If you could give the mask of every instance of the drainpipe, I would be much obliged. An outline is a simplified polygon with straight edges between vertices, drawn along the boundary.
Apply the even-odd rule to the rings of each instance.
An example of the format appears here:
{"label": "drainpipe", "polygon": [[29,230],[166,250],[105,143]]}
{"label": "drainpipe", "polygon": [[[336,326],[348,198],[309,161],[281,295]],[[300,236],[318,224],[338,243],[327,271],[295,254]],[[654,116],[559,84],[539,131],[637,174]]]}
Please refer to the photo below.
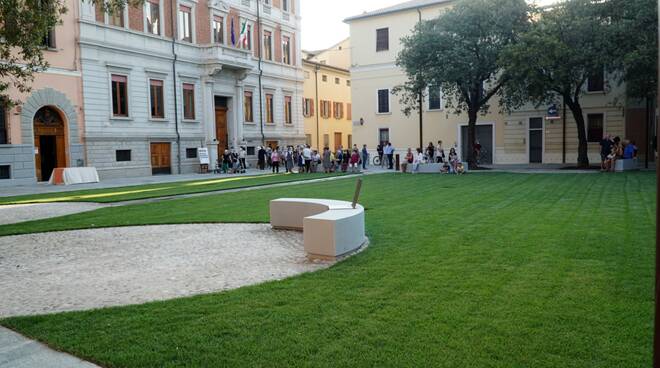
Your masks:
{"label": "drainpipe", "polygon": [[263,116],[264,108],[263,110],[262,89],[262,81],[263,73],[262,64],[263,60],[262,49],[262,29],[260,11],[260,3],[261,2],[257,1],[257,13],[258,35],[258,51],[259,55],[258,62],[259,75],[258,79],[259,89],[259,95],[260,117],[260,131],[261,135],[262,147],[265,145],[264,122]]}
{"label": "drainpipe", "polygon": [[171,19],[172,39],[171,46],[173,58],[172,64],[173,78],[173,86],[174,106],[175,128],[176,135],[177,157],[177,172],[181,175],[181,160],[180,141],[181,139],[179,129],[178,107],[176,65],[178,57],[175,47],[176,43],[176,31],[178,31],[178,26],[175,30],[175,21],[176,3],[174,0],[172,3],[175,8],[171,10]]}
{"label": "drainpipe", "polygon": [[318,86],[318,71],[320,70],[320,66],[316,65],[315,66],[315,106],[317,111],[315,113],[316,120],[317,140],[317,148],[321,153],[320,140],[320,135],[319,114],[320,112]]}

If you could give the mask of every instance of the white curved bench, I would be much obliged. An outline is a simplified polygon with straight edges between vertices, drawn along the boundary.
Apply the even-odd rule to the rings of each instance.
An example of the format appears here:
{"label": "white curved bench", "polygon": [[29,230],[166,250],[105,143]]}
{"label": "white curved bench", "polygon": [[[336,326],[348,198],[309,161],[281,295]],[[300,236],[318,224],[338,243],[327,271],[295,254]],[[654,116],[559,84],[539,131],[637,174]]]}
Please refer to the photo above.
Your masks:
{"label": "white curved bench", "polygon": [[354,210],[349,202],[333,200],[294,198],[283,198],[270,201],[270,221],[273,228],[280,229],[303,230],[304,250],[313,258],[328,258],[332,259],[353,251],[361,247],[366,241],[364,222],[364,208],[358,204]]}

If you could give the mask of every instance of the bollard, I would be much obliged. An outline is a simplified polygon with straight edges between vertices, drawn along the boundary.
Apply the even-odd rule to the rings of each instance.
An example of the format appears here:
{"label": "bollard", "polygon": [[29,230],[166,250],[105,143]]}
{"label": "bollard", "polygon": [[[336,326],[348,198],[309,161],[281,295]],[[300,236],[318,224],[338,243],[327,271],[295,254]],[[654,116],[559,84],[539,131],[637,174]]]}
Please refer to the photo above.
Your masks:
{"label": "bollard", "polygon": [[395,156],[395,171],[400,171],[400,156],[401,155],[397,154]]}

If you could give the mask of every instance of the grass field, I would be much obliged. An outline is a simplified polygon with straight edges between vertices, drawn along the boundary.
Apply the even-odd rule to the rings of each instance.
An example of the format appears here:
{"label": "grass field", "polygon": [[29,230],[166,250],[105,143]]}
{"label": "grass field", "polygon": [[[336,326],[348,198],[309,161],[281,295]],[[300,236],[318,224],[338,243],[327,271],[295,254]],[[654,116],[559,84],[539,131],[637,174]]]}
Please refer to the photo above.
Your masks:
{"label": "grass field", "polygon": [[[380,175],[365,177],[361,202],[367,208],[366,221],[370,244],[367,250],[325,271],[226,292],[136,306],[3,320],[1,324],[60,349],[108,367],[503,367],[647,367],[651,365],[654,273],[655,178],[653,173],[528,175],[487,173],[462,176],[408,175]],[[80,215],[0,227],[0,234],[20,233],[100,226],[196,222],[267,222],[269,199],[286,196],[350,199],[354,186],[354,179],[330,182],[104,209]]]}
{"label": "grass field", "polygon": [[[191,181],[163,183],[113,188],[60,192],[8,197],[0,197],[0,205],[15,204],[65,202],[87,202],[108,203],[187,194],[207,192],[247,187],[252,187],[278,183],[316,179],[331,176],[325,173],[300,175],[288,174],[270,174],[251,176],[226,176],[209,179]],[[342,174],[332,174],[337,176]]]}

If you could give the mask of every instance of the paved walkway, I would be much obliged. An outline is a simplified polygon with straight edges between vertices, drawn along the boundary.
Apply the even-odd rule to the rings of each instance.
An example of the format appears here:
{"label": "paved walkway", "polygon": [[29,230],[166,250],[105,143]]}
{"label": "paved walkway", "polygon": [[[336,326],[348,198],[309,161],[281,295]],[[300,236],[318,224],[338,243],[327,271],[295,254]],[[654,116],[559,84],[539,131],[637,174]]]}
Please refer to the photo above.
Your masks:
{"label": "paved walkway", "polygon": [[67,354],[55,351],[40,343],[29,339],[19,334],[0,326],[0,368],[98,368],[98,366]]}
{"label": "paved walkway", "polygon": [[107,206],[107,205],[95,203],[55,203],[33,204],[11,205],[4,205],[0,206],[0,225],[10,224],[22,222],[62,216],[77,213],[92,211]]}

